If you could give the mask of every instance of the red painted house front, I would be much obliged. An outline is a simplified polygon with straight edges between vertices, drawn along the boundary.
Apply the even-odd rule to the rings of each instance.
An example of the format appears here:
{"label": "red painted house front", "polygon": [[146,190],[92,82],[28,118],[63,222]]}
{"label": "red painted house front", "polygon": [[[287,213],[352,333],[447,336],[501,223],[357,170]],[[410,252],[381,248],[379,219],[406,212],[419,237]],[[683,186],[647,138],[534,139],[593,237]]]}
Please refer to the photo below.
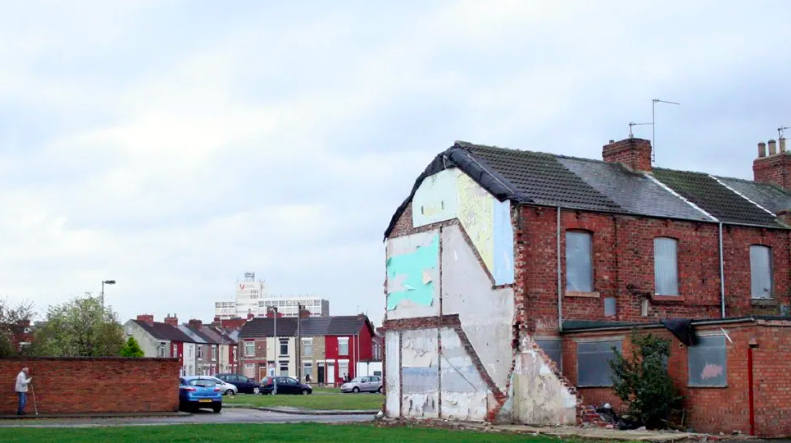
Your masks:
{"label": "red painted house front", "polygon": [[[366,318],[356,335],[329,335],[325,336],[325,356],[328,369],[327,376],[334,375],[333,379],[328,379],[327,382],[338,386],[342,384],[344,375],[348,375],[349,378],[354,378],[356,374],[357,363],[360,361],[370,360],[373,355],[373,341],[372,326]],[[331,373],[329,369],[331,365],[334,369]]]}

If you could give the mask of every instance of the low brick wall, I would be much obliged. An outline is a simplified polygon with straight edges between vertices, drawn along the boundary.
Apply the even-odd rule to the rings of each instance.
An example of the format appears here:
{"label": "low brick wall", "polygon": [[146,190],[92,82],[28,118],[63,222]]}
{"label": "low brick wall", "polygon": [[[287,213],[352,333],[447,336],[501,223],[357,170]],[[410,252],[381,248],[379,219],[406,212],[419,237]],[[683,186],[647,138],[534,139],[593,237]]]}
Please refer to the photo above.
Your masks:
{"label": "low brick wall", "polygon": [[[0,414],[15,414],[17,406],[17,398],[14,390],[16,377],[22,367],[29,367],[32,378],[39,414],[75,413],[154,412],[174,412],[178,410],[178,378],[180,374],[180,362],[174,358],[141,358],[137,359],[115,358],[18,358],[0,360]],[[34,413],[33,396],[29,388],[26,412]]]}
{"label": "low brick wall", "polygon": [[[697,333],[719,332],[721,327],[727,331],[731,341],[726,341],[727,387],[688,387],[688,360],[687,349],[665,329],[653,329],[647,332],[672,340],[671,353],[668,364],[670,374],[680,392],[685,398],[684,403],[687,410],[686,425],[700,432],[714,433],[739,431],[747,435],[750,429],[748,375],[748,350],[750,341],[754,340],[759,346],[753,350],[753,402],[755,422],[755,434],[760,437],[791,437],[791,372],[786,368],[791,360],[791,321],[760,321],[756,323],[746,323],[700,326],[696,328]],[[630,331],[568,333],[564,338],[563,372],[573,383],[577,383],[576,339],[599,337],[623,337],[623,352],[629,354],[631,349]],[[599,405],[609,402],[618,410],[622,407],[621,401],[615,397],[610,388],[577,388],[587,405]]]}

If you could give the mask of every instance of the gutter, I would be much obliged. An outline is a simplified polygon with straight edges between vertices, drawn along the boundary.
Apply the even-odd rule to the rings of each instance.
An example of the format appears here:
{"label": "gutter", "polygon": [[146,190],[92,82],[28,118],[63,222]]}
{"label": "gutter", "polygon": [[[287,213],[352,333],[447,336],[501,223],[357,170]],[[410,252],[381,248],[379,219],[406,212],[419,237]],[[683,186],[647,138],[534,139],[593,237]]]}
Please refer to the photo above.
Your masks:
{"label": "gutter", "polygon": [[[568,334],[574,333],[608,331],[622,331],[636,329],[664,329],[664,325],[652,323],[653,324],[635,325],[613,326],[598,328],[594,327],[590,328],[575,329],[564,332]],[[702,320],[696,320],[692,322],[692,326],[724,324],[749,323],[757,320],[753,317],[748,317],[746,318],[718,319]]]}

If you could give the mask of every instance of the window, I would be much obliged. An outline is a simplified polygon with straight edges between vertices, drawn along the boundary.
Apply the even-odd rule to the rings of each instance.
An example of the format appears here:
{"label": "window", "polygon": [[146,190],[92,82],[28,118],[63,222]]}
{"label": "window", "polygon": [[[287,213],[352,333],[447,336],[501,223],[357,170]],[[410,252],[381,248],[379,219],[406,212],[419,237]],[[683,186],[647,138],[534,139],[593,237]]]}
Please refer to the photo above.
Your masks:
{"label": "window", "polygon": [[607,341],[580,343],[577,344],[577,367],[578,379],[577,386],[584,387],[607,387],[612,386],[612,371],[609,365],[609,361],[614,357],[613,347],[621,352],[622,340],[609,340]]}
{"label": "window", "polygon": [[305,356],[311,356],[313,355],[312,348],[312,338],[305,338],[307,339],[302,339],[302,355]]}
{"label": "window", "polygon": [[216,361],[217,359],[217,347],[218,346],[214,345],[212,347],[212,361]]}
{"label": "window", "polygon": [[539,346],[544,352],[555,364],[559,371],[562,367],[562,360],[561,341],[554,339],[537,339],[536,342]]}
{"label": "window", "polygon": [[288,339],[280,339],[280,355],[288,355]]}
{"label": "window", "polygon": [[771,248],[759,245],[750,246],[751,289],[752,298],[766,299],[771,297],[773,289],[772,274],[772,263]]}
{"label": "window", "polygon": [[312,374],[312,362],[306,361],[307,362],[303,362],[303,369],[302,374],[303,378],[308,378],[306,377],[310,376],[312,380],[313,377]]}
{"label": "window", "polygon": [[593,292],[592,242],[591,234],[583,231],[566,231],[566,291],[573,292]]}
{"label": "window", "polygon": [[654,238],[655,289],[655,294],[675,296],[679,295],[678,284],[677,248],[678,240],[671,238],[660,238]]}
{"label": "window", "polygon": [[349,355],[349,338],[347,337],[340,337],[342,338],[338,338],[338,354],[341,355]]}
{"label": "window", "polygon": [[236,346],[232,346],[232,360],[235,361],[236,361],[237,357],[237,348]]}
{"label": "window", "polygon": [[727,352],[724,336],[700,336],[696,345],[688,348],[689,384],[690,387],[723,387],[727,386]]}
{"label": "window", "polygon": [[288,361],[280,361],[279,363],[280,375],[283,376],[288,376],[289,374]]}
{"label": "window", "polygon": [[202,354],[203,347],[199,345],[197,347],[197,359],[202,359],[203,353]]}
{"label": "window", "polygon": [[158,346],[157,351],[158,357],[163,358],[165,357],[165,346],[164,344],[160,344],[162,345]]}
{"label": "window", "polygon": [[252,341],[246,341],[245,344],[245,356],[250,357],[255,355],[255,343]]}
{"label": "window", "polygon": [[178,352],[178,347],[176,343],[172,344],[172,357],[179,357]]}

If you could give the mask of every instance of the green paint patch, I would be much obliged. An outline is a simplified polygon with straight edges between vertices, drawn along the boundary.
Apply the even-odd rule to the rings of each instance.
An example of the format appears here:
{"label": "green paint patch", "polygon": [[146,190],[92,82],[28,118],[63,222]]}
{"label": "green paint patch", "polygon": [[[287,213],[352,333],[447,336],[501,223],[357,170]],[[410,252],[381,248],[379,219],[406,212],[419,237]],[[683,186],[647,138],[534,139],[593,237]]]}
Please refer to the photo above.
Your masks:
{"label": "green paint patch", "polygon": [[433,270],[437,268],[439,257],[439,235],[435,234],[431,243],[426,246],[418,246],[414,252],[394,256],[387,259],[386,265],[388,280],[401,280],[402,290],[388,293],[387,298],[387,310],[394,310],[402,300],[408,300],[413,303],[430,307],[434,298],[434,281],[430,276]]}

